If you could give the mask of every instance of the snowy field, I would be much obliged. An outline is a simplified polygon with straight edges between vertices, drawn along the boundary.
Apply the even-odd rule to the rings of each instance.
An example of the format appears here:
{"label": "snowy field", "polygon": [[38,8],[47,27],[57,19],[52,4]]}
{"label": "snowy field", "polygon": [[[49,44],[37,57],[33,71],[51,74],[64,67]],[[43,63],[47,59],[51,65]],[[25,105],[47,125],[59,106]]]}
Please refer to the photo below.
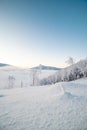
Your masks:
{"label": "snowy field", "polygon": [[54,85],[46,86],[41,86],[35,87],[37,86],[32,87],[32,86],[24,88],[20,88],[6,89],[0,90],[0,130],[87,130],[87,78],[83,79],[82,79],[75,81],[72,82],[58,83]]}
{"label": "snowy field", "polygon": [[[56,70],[41,70],[41,73],[39,70],[35,72],[33,70],[29,69],[21,69],[16,67],[10,66],[6,67],[8,66],[4,67],[0,67],[0,89],[13,88],[27,87],[32,86],[33,79],[36,78],[37,81],[37,79],[39,80],[47,77],[55,73],[56,72],[58,71]],[[14,80],[12,81],[12,80],[11,78],[10,82],[13,82],[12,84],[10,87],[9,84],[9,76],[13,77]]]}

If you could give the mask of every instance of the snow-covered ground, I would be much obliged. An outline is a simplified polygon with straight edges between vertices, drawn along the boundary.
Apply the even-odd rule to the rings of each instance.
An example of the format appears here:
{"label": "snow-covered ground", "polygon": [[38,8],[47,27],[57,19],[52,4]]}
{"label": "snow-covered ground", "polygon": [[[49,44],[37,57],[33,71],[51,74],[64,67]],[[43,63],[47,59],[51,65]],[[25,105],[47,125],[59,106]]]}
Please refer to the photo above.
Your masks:
{"label": "snow-covered ground", "polygon": [[22,86],[23,87],[27,87],[32,86],[33,78],[33,74],[36,73],[38,80],[42,79],[54,74],[54,73],[58,71],[56,70],[41,70],[41,72],[39,72],[39,69],[37,72],[33,72],[33,70],[31,69],[22,69],[15,67],[11,66],[7,66],[5,67],[0,67],[0,89],[9,88],[9,76],[12,76],[15,80],[14,79],[12,88],[20,88]]}
{"label": "snow-covered ground", "polygon": [[32,87],[20,88],[6,89],[0,90],[0,130],[87,130],[87,78],[83,79],[82,79],[75,81],[72,82],[58,83],[54,85],[44,86],[37,86]]}

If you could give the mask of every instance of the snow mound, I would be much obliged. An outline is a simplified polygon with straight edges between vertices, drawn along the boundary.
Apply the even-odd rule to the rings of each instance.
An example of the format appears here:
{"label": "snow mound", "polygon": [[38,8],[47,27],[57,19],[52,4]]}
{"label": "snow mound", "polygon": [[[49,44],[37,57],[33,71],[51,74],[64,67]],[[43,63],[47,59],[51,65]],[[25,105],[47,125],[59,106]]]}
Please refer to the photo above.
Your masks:
{"label": "snow mound", "polygon": [[54,87],[54,84],[51,88],[50,86],[50,91],[49,91],[51,95],[58,96],[64,95],[65,91],[64,93],[64,89],[62,85],[60,83],[59,85],[55,85]]}
{"label": "snow mound", "polygon": [[74,99],[79,97],[75,95],[74,95],[69,92],[65,92],[63,96],[62,95],[62,99],[67,100],[65,99],[69,100],[67,99]]}

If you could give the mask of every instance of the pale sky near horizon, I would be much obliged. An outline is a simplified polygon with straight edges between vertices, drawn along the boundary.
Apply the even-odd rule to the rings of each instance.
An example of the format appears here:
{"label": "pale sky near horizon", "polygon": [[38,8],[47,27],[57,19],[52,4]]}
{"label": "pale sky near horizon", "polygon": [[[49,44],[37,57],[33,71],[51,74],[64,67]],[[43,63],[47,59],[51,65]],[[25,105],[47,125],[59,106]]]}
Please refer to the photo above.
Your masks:
{"label": "pale sky near horizon", "polygon": [[59,67],[63,67],[66,65],[65,62],[69,56],[73,57],[76,61],[83,59],[87,56],[87,0],[0,0],[0,62],[2,62],[18,66],[29,66],[29,67],[41,64]]}

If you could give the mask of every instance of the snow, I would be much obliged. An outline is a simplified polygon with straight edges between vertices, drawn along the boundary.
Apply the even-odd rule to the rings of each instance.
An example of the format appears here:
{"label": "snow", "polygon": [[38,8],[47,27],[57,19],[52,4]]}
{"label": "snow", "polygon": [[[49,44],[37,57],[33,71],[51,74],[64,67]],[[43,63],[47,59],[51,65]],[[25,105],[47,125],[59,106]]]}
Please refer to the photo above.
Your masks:
{"label": "snow", "polygon": [[[23,87],[28,87],[32,85],[32,83],[33,77],[31,76],[33,76],[32,71],[31,69],[22,69],[15,67],[11,66],[7,66],[5,67],[0,67],[0,89],[1,89],[5,88],[3,89],[9,88],[9,76],[12,76],[15,80],[14,79],[13,89],[14,87],[18,88],[22,86]],[[39,73],[39,70],[37,76],[39,79],[39,80],[47,77],[55,73],[57,70],[41,70],[41,73]]]}
{"label": "snow", "polygon": [[33,86],[21,88],[5,89],[0,90],[0,130],[87,130],[87,78],[83,79],[80,79],[76,81],[68,82],[58,83],[54,85],[38,86]]}

